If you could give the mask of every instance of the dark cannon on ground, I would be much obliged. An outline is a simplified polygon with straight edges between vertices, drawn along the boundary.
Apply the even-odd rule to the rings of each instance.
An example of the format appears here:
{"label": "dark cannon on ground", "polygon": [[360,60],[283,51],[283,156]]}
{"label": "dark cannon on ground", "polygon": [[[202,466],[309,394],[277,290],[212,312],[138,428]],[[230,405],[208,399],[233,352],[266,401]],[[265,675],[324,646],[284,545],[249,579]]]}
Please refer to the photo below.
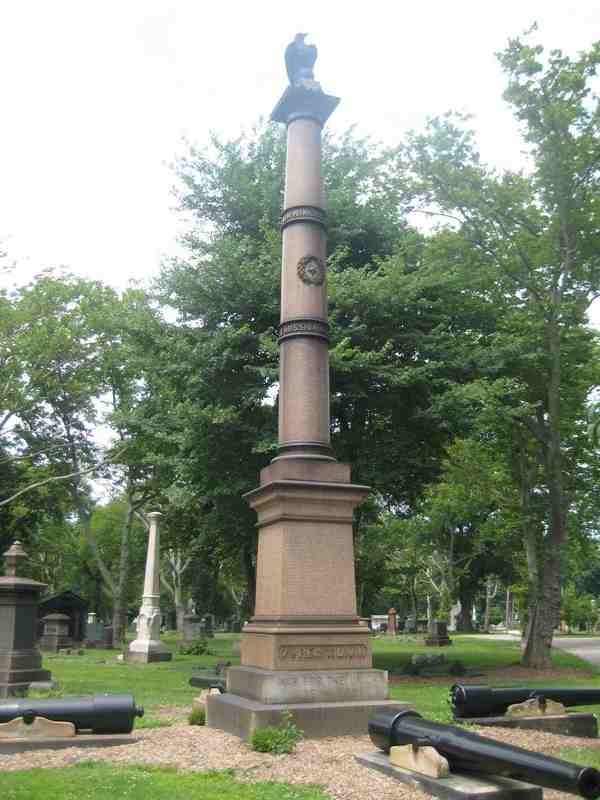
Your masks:
{"label": "dark cannon on ground", "polygon": [[545,700],[557,701],[566,707],[600,704],[600,689],[580,688],[494,688],[484,685],[474,685],[456,684],[450,688],[450,701],[455,718],[474,718],[505,714],[510,705],[521,703],[531,699],[539,698],[542,705]]}
{"label": "dark cannon on ground", "polygon": [[574,793],[586,798],[596,798],[600,796],[600,772],[591,767],[584,767],[489,739],[454,726],[450,726],[423,719],[416,711],[380,711],[369,721],[369,732],[371,740],[380,750],[389,753],[391,747],[407,745],[432,747],[448,761],[451,771],[465,772],[510,777],[543,787]]}
{"label": "dark cannon on ground", "polygon": [[30,698],[0,702],[0,724],[22,717],[26,724],[31,724],[37,716],[53,721],[73,723],[77,732],[90,731],[95,734],[122,734],[131,732],[136,718],[144,715],[144,709],[136,706],[133,696],[129,694],[99,694],[89,697],[68,697],[57,699],[40,699]]}
{"label": "dark cannon on ground", "polygon": [[218,689],[220,693],[226,693],[226,669],[231,666],[231,662],[220,662],[215,666],[214,670],[206,669],[198,672],[190,678],[189,683],[190,686],[206,689]]}

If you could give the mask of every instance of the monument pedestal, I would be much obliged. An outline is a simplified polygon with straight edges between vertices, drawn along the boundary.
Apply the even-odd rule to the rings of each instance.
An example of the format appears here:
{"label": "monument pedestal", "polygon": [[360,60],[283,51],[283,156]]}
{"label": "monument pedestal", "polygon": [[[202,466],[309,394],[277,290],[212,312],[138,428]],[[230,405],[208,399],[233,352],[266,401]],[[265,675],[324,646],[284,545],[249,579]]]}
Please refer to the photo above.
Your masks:
{"label": "monument pedestal", "polygon": [[257,566],[256,614],[242,631],[241,666],[228,669],[226,694],[207,697],[207,725],[249,739],[256,728],[281,723],[281,710],[289,710],[306,737],[366,734],[370,716],[388,706],[402,710],[410,704],[388,700],[387,671],[373,669],[369,628],[360,622],[356,612],[352,527],[353,509],[367,494],[369,488],[349,483],[350,467],[327,459],[279,458],[261,472],[261,487],[245,496],[258,514],[260,533]]}
{"label": "monument pedestal", "polygon": [[42,668],[42,657],[36,645],[37,615],[39,596],[46,585],[30,579],[17,576],[17,562],[27,557],[20,544],[17,540],[5,554],[7,567],[5,576],[0,577],[0,697],[26,696],[31,684],[39,682],[47,685],[51,680],[51,672]]}

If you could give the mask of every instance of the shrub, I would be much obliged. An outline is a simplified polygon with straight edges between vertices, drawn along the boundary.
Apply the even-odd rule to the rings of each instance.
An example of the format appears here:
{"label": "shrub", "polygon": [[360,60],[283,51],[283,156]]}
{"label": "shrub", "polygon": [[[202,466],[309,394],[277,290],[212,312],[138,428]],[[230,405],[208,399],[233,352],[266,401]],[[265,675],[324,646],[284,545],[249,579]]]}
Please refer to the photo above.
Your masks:
{"label": "shrub", "polygon": [[181,654],[186,655],[202,656],[203,655],[210,655],[211,653],[208,646],[208,642],[205,637],[200,637],[187,644],[182,644],[179,649]]}
{"label": "shrub", "polygon": [[303,733],[294,722],[292,714],[288,711],[281,711],[281,723],[278,727],[271,726],[260,728],[254,731],[251,740],[251,746],[253,750],[260,752],[268,752],[276,754],[292,753],[297,743],[302,738]]}
{"label": "shrub", "polygon": [[201,726],[205,725],[206,721],[206,712],[205,708],[193,708],[188,717],[188,721],[189,725],[197,725]]}

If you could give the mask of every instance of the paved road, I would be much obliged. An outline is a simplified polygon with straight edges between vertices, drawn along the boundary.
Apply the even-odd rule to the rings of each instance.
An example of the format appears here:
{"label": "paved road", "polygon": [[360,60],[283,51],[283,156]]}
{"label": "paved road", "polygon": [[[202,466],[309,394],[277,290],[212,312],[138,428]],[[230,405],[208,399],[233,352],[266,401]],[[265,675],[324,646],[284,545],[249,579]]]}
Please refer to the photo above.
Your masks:
{"label": "paved road", "polygon": [[[571,653],[596,666],[600,666],[600,636],[595,637],[553,637],[553,647],[561,649],[567,652]],[[512,634],[497,634],[483,635],[475,636],[472,638],[485,638],[506,641],[511,640],[516,642],[519,641],[519,636]]]}
{"label": "paved road", "polygon": [[558,637],[553,639],[553,647],[559,648],[575,655],[589,662],[595,666],[600,666],[600,637]]}

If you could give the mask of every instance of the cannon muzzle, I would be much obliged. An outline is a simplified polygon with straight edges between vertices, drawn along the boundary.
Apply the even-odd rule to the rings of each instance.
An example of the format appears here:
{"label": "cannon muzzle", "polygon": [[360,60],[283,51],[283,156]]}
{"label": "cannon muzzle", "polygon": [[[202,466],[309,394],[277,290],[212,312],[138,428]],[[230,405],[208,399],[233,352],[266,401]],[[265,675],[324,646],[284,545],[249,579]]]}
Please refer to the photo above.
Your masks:
{"label": "cannon muzzle", "polygon": [[600,689],[588,688],[561,688],[519,687],[493,688],[486,685],[474,685],[456,684],[450,688],[450,700],[455,718],[483,717],[504,714],[510,705],[524,702],[530,699],[538,697],[561,703],[566,707],[586,705],[600,704]]}
{"label": "cannon muzzle", "polygon": [[512,777],[543,787],[574,793],[586,798],[596,798],[600,796],[600,772],[591,767],[584,767],[483,737],[460,728],[423,719],[416,711],[380,711],[369,721],[369,732],[372,743],[388,754],[392,746],[412,744],[419,746],[431,746],[447,759],[451,770]]}
{"label": "cannon muzzle", "polygon": [[129,694],[98,694],[92,697],[68,697],[50,700],[30,698],[0,702],[0,724],[22,716],[28,725],[37,717],[43,717],[50,720],[74,723],[77,732],[88,730],[96,734],[119,734],[131,732],[136,718],[144,715],[144,709],[136,706],[133,696]]}

